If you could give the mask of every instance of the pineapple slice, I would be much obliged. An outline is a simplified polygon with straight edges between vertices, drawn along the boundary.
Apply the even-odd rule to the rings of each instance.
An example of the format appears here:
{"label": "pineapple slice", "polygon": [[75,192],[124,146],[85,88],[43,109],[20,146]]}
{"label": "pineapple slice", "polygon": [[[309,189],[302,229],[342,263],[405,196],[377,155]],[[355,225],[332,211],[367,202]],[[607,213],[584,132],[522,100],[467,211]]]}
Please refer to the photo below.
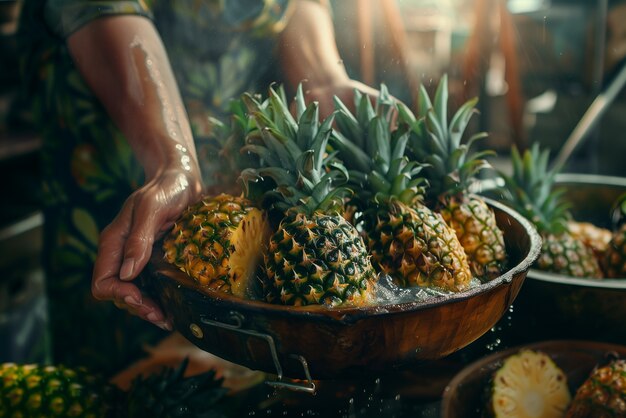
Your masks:
{"label": "pineapple slice", "polygon": [[626,360],[613,360],[609,365],[595,369],[589,377],[577,391],[573,400],[567,411],[566,418],[581,418],[622,417],[626,416]]}
{"label": "pineapple slice", "polygon": [[507,358],[494,375],[491,390],[491,396],[488,407],[494,417],[519,418],[562,418],[571,400],[566,377],[562,370],[556,365],[548,355],[542,352],[525,349]]}

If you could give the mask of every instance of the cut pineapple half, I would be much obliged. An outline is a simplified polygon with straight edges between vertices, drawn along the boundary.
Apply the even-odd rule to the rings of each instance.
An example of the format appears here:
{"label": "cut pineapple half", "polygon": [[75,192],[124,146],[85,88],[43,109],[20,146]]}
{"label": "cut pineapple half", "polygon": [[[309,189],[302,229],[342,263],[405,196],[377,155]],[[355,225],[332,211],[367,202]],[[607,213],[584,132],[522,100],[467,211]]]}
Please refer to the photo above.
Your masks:
{"label": "cut pineapple half", "polygon": [[566,377],[562,370],[556,365],[548,355],[539,351],[523,350],[518,353],[507,358],[494,375],[489,409],[493,412],[493,416],[499,418],[562,418],[571,400]]}
{"label": "cut pineapple half", "polygon": [[242,220],[236,231],[233,232],[231,243],[234,249],[230,258],[230,278],[232,295],[244,297],[252,282],[255,277],[258,267],[263,257],[264,249],[267,245],[271,231],[265,214],[258,209],[252,209]]}
{"label": "cut pineapple half", "polygon": [[214,196],[208,196],[188,208],[181,216],[170,233],[164,238],[163,247],[165,260],[174,265],[194,279],[202,286],[244,297],[252,279],[255,275],[266,248],[270,233],[269,222],[265,213],[256,207],[246,198],[225,194]]}

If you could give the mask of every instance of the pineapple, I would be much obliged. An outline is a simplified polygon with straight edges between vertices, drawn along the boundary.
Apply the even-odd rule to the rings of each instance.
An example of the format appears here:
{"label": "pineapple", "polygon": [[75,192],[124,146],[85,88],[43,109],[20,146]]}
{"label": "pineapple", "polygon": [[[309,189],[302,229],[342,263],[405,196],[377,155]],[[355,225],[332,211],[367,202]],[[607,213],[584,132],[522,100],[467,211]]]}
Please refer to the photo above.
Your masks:
{"label": "pineapple", "polygon": [[239,297],[244,297],[249,290],[263,256],[264,247],[270,232],[269,222],[265,213],[256,207],[246,198],[224,194],[208,196],[185,210],[163,242],[166,261],[175,265],[194,279],[201,285],[209,288],[231,293]]}
{"label": "pineapple", "polygon": [[614,230],[606,251],[603,265],[605,269],[606,277],[611,278],[626,278],[626,195],[622,195],[617,201],[612,211],[612,220],[614,224]]}
{"label": "pineapple", "polygon": [[556,365],[548,355],[542,352],[524,349],[519,352],[507,358],[496,372],[493,377],[489,402],[487,408],[488,413],[495,418],[562,418],[571,400],[566,377],[562,370]]}
{"label": "pineapple", "polygon": [[593,418],[626,417],[626,360],[614,360],[604,367],[596,368],[582,385],[578,389],[570,406],[567,411],[566,418]]}
{"label": "pineapple", "polygon": [[237,180],[242,169],[258,164],[255,155],[238,152],[247,141],[254,141],[255,126],[252,120],[247,117],[245,109],[241,101],[233,100],[229,106],[229,113],[230,123],[225,123],[216,118],[208,117],[208,124],[211,128],[207,134],[203,135],[197,133],[197,151],[205,183],[210,194],[217,194],[221,192],[240,194],[240,185]]}
{"label": "pineapple", "polygon": [[567,227],[574,238],[581,240],[587,247],[591,248],[598,260],[602,260],[607,250],[612,237],[611,231],[605,228],[599,227],[588,222],[582,222],[571,220],[567,222]]}
{"label": "pineapple", "polygon": [[265,275],[262,285],[265,300],[271,303],[300,306],[310,305],[343,306],[359,306],[372,302],[376,276],[364,243],[357,230],[340,215],[344,196],[350,191],[340,184],[345,183],[347,172],[339,164],[327,165],[325,155],[333,121],[331,116],[320,125],[318,117],[318,105],[315,101],[305,108],[301,86],[296,97],[297,122],[290,114],[285,101],[274,89],[270,88],[269,99],[262,104],[249,95],[244,95],[243,99],[260,130],[263,145],[254,144],[245,146],[242,151],[255,153],[260,157],[261,167],[245,169],[241,174],[245,185],[262,182],[268,186],[262,197],[272,213],[277,213],[280,224],[270,238],[265,261]]}
{"label": "pineapple", "polygon": [[177,370],[166,369],[160,374],[137,379],[127,393],[108,383],[100,376],[91,374],[84,368],[68,368],[63,366],[21,365],[6,363],[0,365],[0,417],[79,417],[108,418],[123,417],[127,418],[160,417],[224,417],[225,415],[215,407],[216,402],[226,394],[227,390],[221,385],[222,379],[216,379],[214,370],[189,378],[182,377],[188,361],[184,361]]}
{"label": "pineapple", "polygon": [[478,139],[485,137],[487,133],[480,133],[470,137],[466,143],[461,143],[465,128],[474,112],[477,99],[470,100],[460,107],[449,123],[447,119],[448,94],[447,85],[447,78],[445,74],[438,86],[432,104],[424,86],[420,86],[419,98],[420,114],[417,119],[405,105],[399,107],[401,121],[409,125],[411,130],[409,149],[415,159],[426,163],[425,176],[429,182],[427,200],[431,205],[455,231],[468,257],[470,267],[473,275],[483,281],[488,281],[500,275],[504,270],[506,262],[506,253],[503,233],[498,227],[494,213],[480,196],[469,193],[470,186],[475,182],[480,170],[491,167],[485,159],[489,152],[470,152],[471,145]]}
{"label": "pineapple", "polygon": [[541,151],[536,142],[529,151],[524,152],[523,157],[516,148],[512,148],[511,157],[513,165],[513,172],[511,176],[501,173],[505,181],[504,198],[510,205],[534,224],[543,239],[541,253],[536,263],[538,269],[568,276],[580,277],[601,278],[603,274],[592,250],[580,240],[575,238],[568,229],[568,223],[571,219],[567,204],[562,198],[562,191],[552,191],[557,172],[556,168],[551,170],[547,169],[549,154],[547,150]]}
{"label": "pineapple", "polygon": [[355,190],[355,198],[349,203],[361,213],[354,220],[365,232],[366,241],[376,267],[382,272],[389,275],[401,286],[433,287],[454,292],[462,291],[468,288],[472,277],[466,256],[454,232],[439,215],[433,212],[421,202],[426,184],[419,175],[422,166],[404,156],[409,133],[405,130],[393,129],[391,120],[394,104],[383,85],[374,110],[369,98],[355,91],[355,115],[336,97],[335,102],[337,113],[337,128],[332,137],[332,144],[338,151],[338,156],[349,170],[350,181]]}

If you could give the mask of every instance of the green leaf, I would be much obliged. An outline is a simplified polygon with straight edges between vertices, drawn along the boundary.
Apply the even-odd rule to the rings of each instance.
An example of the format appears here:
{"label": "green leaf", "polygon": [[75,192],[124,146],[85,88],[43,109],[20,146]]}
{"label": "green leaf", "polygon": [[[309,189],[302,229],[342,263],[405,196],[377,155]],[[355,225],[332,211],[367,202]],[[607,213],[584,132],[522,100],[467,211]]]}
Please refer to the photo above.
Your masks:
{"label": "green leaf", "polygon": [[280,162],[270,150],[266,147],[260,145],[250,144],[242,147],[241,150],[242,153],[250,152],[258,156],[264,160],[266,165],[279,166]]}
{"label": "green leaf", "polygon": [[421,118],[425,117],[432,108],[432,104],[427,91],[423,84],[421,84],[419,89],[418,100],[418,116]]}
{"label": "green leaf", "polygon": [[314,183],[320,181],[320,171],[316,170],[316,166],[315,155],[313,150],[307,150],[303,151],[296,161],[296,169],[306,178],[314,182]]}
{"label": "green leaf", "polygon": [[366,152],[371,156],[378,156],[384,160],[386,166],[390,163],[391,152],[390,147],[390,133],[387,125],[384,119],[380,116],[376,116],[370,120],[366,146]]}
{"label": "green leaf", "polygon": [[371,160],[367,154],[360,148],[359,148],[338,131],[333,131],[330,140],[335,147],[340,151],[340,156],[347,168],[365,173],[368,172],[372,169]]}
{"label": "green leaf", "polygon": [[271,109],[275,112],[274,117],[274,121],[279,131],[289,138],[295,139],[298,126],[285,103],[275,91],[270,87],[270,95],[269,97]]}
{"label": "green leaf", "polygon": [[452,119],[449,126],[449,132],[451,139],[452,147],[458,147],[461,142],[463,134],[471,118],[475,112],[474,108],[478,100],[476,97],[463,104],[455,114]]}
{"label": "green leaf", "polygon": [[320,126],[316,136],[311,145],[311,148],[314,152],[316,165],[315,169],[321,172],[323,161],[323,156],[326,151],[327,145],[332,132],[332,126],[334,119],[334,113],[327,117],[324,121],[321,126]]}
{"label": "green leaf", "polygon": [[445,130],[448,125],[447,116],[448,89],[447,76],[445,73],[441,79],[435,93],[434,104],[434,114],[438,117],[439,121],[439,125]]}
{"label": "green leaf", "polygon": [[381,192],[388,194],[390,189],[391,189],[391,185],[388,180],[379,173],[375,171],[370,172],[368,175],[368,181],[374,191]]}
{"label": "green leaf", "polygon": [[310,104],[303,113],[299,116],[299,126],[297,134],[297,144],[300,149],[307,149],[313,142],[313,138],[315,138],[318,132],[319,122],[319,108],[317,102]]}
{"label": "green leaf", "polygon": [[391,144],[392,148],[390,155],[390,160],[392,161],[396,159],[401,158],[406,156],[406,149],[409,137],[409,133],[405,132],[401,134],[397,133],[400,128],[397,129],[392,136]]}
{"label": "green leaf", "polygon": [[296,108],[296,117],[299,121],[300,120],[307,107],[306,104],[304,97],[303,89],[302,87],[302,83],[299,83],[297,89],[295,98]]}
{"label": "green leaf", "polygon": [[362,128],[356,118],[338,97],[334,96],[334,103],[336,111],[336,120],[337,130],[340,132],[360,147],[363,148],[364,140],[364,133]]}
{"label": "green leaf", "polygon": [[[360,126],[367,126],[374,117],[376,117],[376,114],[372,106],[369,96],[365,95],[359,95],[360,99],[357,107],[356,118]],[[355,92],[355,98],[357,93]]]}
{"label": "green leaf", "polygon": [[445,153],[441,155],[446,155],[450,149],[449,139],[447,134],[447,130],[445,125],[442,126],[440,125],[436,114],[432,110],[427,113],[425,120],[426,120],[426,125],[430,132],[433,137],[434,135],[434,141],[443,149]]}

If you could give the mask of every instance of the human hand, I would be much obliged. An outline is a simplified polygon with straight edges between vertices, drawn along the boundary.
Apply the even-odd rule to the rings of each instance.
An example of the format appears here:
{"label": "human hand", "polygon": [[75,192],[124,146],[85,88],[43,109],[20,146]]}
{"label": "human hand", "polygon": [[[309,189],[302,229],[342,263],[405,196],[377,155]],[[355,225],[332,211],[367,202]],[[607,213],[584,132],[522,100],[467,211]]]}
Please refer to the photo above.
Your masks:
{"label": "human hand", "polygon": [[132,282],[146,265],[151,255],[153,243],[167,230],[171,227],[182,211],[200,198],[202,189],[200,180],[181,170],[172,169],[162,171],[155,175],[142,187],[129,196],[116,218],[102,231],[92,279],[92,293],[96,299],[113,301],[117,307],[125,310],[166,330],[172,330],[172,325],[154,300],[143,294],[139,288]]}
{"label": "human hand", "polygon": [[330,115],[335,110],[334,105],[334,95],[338,98],[352,111],[354,111],[354,103],[353,101],[355,89],[365,95],[368,95],[374,103],[379,94],[378,90],[358,81],[347,78],[341,81],[322,85],[317,85],[305,82],[302,84],[306,102],[317,101],[319,105],[320,116],[323,120]]}
{"label": "human hand", "polygon": [[[306,102],[317,101],[319,105],[320,116],[323,119],[329,116],[335,110],[334,103],[334,97],[339,98],[344,105],[352,112],[356,112],[354,101],[355,91],[368,96],[373,105],[376,101],[380,93],[380,91],[360,82],[350,79],[338,83],[316,86],[308,86],[303,82],[303,89]],[[396,126],[398,114],[395,106],[390,109],[391,114],[389,115],[391,126]],[[392,96],[388,96],[396,103],[398,100]]]}

